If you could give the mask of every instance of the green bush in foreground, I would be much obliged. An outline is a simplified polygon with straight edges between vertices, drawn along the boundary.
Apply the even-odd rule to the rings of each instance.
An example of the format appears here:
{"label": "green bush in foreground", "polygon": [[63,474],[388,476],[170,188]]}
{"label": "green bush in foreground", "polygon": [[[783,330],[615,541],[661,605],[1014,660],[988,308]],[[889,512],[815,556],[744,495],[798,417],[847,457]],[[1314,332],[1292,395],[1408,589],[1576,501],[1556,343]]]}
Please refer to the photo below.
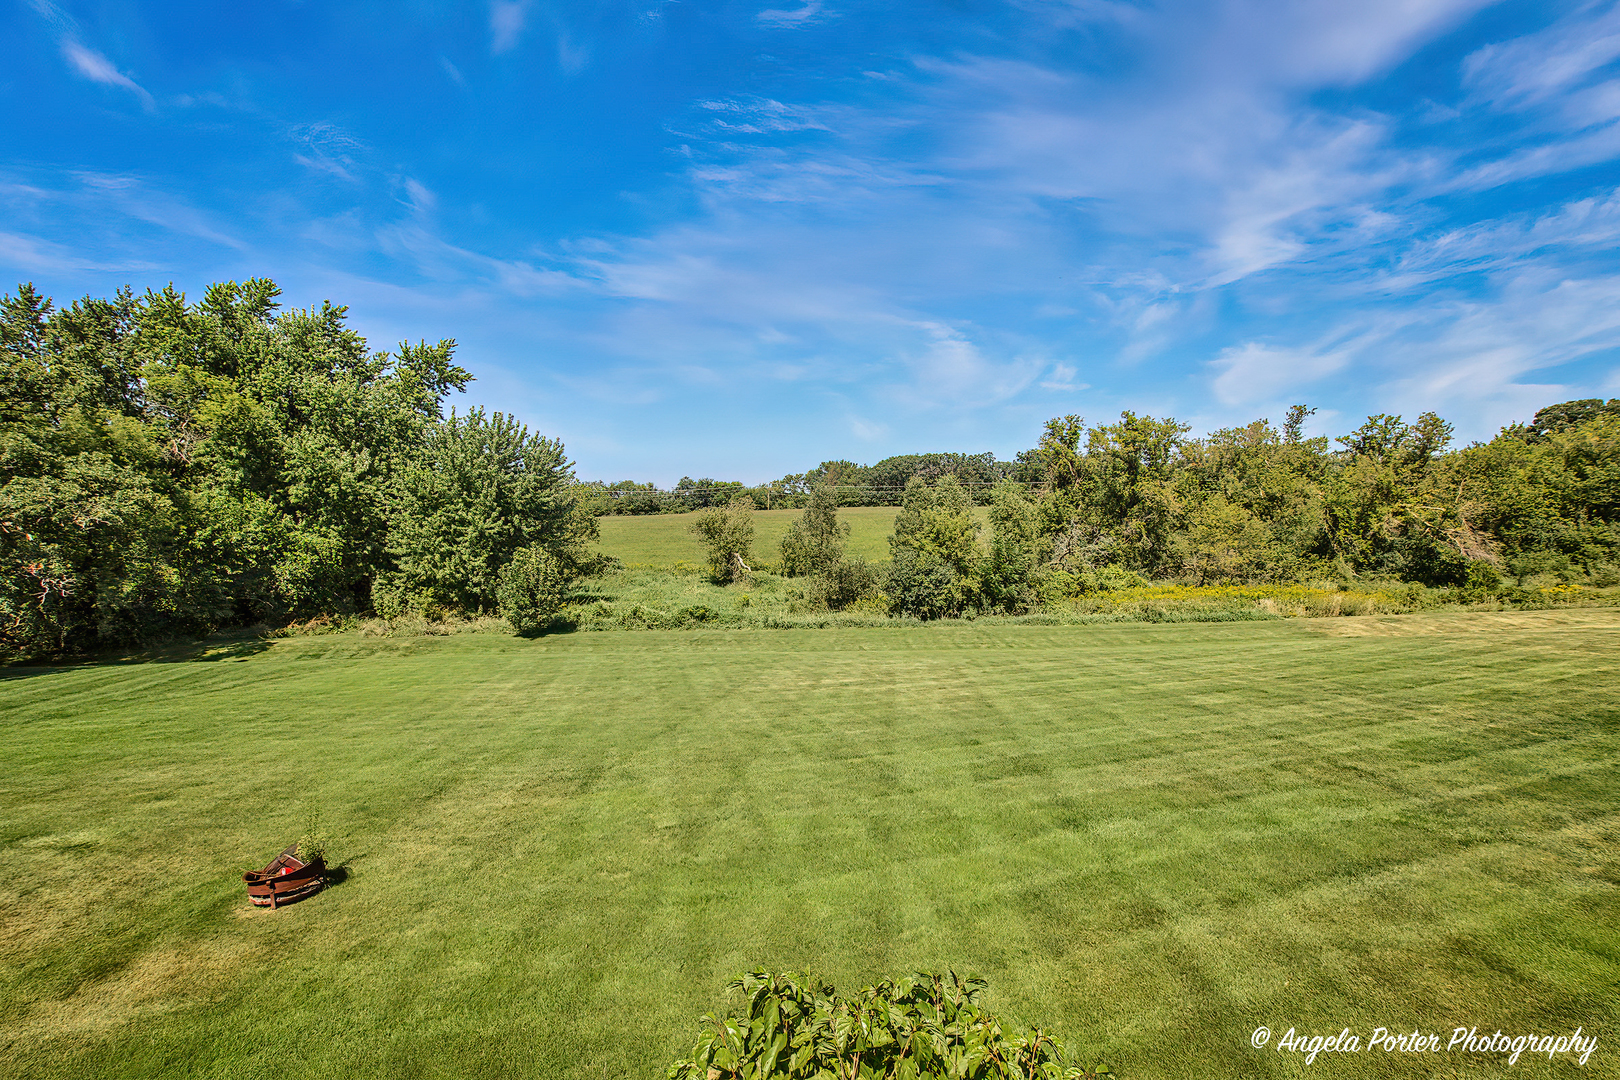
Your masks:
{"label": "green bush in foreground", "polygon": [[500,613],[520,635],[530,635],[538,632],[548,624],[562,606],[567,582],[564,569],[556,558],[541,546],[536,544],[518,550],[500,574],[497,592]]}
{"label": "green bush in foreground", "polygon": [[1009,1024],[983,1009],[977,1001],[987,984],[979,978],[917,973],[897,981],[886,980],[844,997],[831,986],[813,983],[808,976],[753,971],[727,985],[747,995],[740,1012],[702,1018],[703,1029],[688,1059],[679,1060],[668,1070],[668,1080],[735,1080],[771,1077],[810,1080],[901,1080],[946,1076],[966,1080],[1077,1080],[1113,1075],[1106,1070],[1086,1070],[1068,1063],[1061,1042],[1042,1030]]}

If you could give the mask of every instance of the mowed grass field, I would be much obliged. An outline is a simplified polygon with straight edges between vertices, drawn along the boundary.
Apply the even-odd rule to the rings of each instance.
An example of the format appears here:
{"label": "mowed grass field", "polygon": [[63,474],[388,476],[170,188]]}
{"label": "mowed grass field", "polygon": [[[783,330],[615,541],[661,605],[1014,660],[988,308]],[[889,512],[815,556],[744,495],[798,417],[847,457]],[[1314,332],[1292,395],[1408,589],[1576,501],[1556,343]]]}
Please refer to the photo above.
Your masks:
{"label": "mowed grass field", "polygon": [[[722,982],[746,967],[810,968],[844,987],[916,968],[974,970],[989,979],[992,1007],[1048,1026],[1125,1077],[1620,1076],[1620,611],[1587,610],[1238,623],[1043,627],[960,624],[862,629],[366,639],[347,635],[243,644],[196,659],[3,672],[0,696],[0,1077],[655,1077],[692,1042],[698,1014],[724,1005]],[[1303,1060],[1249,1044],[1259,1026],[1326,1033],[1377,1028],[1597,1034],[1600,1043],[1583,1071],[1560,1059],[1366,1053]],[[309,807],[319,806],[348,879],[311,899],[275,912],[250,908],[237,875],[297,837]]]}
{"label": "mowed grass field", "polygon": [[[682,514],[605,516],[598,519],[601,531],[599,549],[632,565],[667,567],[683,562],[700,566],[706,558],[701,541],[691,533],[690,526],[699,514],[695,512]],[[839,509],[838,518],[851,526],[845,552],[872,561],[887,561],[890,556],[888,541],[898,511],[897,507],[848,507]],[[777,563],[780,545],[792,521],[802,516],[803,510],[763,510],[754,512],[755,536],[753,551],[756,562]]]}

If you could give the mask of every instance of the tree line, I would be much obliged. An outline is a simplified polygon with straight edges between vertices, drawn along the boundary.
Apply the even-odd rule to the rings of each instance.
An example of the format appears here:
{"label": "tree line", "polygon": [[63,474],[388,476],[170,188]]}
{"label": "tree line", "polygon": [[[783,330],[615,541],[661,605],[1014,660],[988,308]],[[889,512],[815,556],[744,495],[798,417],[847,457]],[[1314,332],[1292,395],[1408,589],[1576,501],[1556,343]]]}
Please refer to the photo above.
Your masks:
{"label": "tree line", "polygon": [[[56,305],[27,285],[0,299],[0,651],[10,656],[95,651],[231,626],[367,613],[441,615],[499,611],[522,631],[544,627],[575,581],[612,563],[593,551],[598,516],[642,497],[652,510],[674,509],[645,487],[577,483],[563,446],[498,413],[444,411],[470,380],[450,340],[374,352],[347,324],[343,306],[282,310],[272,281],[214,284],[193,304],[173,288]],[[1310,409],[1296,405],[1278,428],[1266,420],[1193,438],[1183,423],[1125,412],[1116,422],[1090,425],[1075,415],[1050,420],[1037,446],[1006,463],[989,454],[909,454],[866,466],[838,460],[764,486],[685,479],[676,491],[695,510],[719,581],[749,572],[752,507],[804,509],[777,556],[815,604],[835,609],[855,602],[922,617],[1023,611],[1129,581],[1262,582],[1377,576],[1488,589],[1505,576],[1546,573],[1599,584],[1620,583],[1620,400],[1593,399],[1552,405],[1487,442],[1453,449],[1451,426],[1436,416],[1375,416],[1337,440],[1302,435]],[[899,503],[889,562],[880,569],[844,555],[840,506]]]}
{"label": "tree line", "polygon": [[[890,541],[891,561],[881,570],[844,556],[833,487],[812,489],[806,510],[781,544],[783,571],[809,578],[811,593],[833,608],[867,596],[898,613],[927,618],[983,613],[1021,613],[1097,591],[1159,578],[1201,585],[1379,577],[1489,592],[1509,577],[1545,574],[1602,585],[1620,584],[1620,399],[1589,399],[1550,406],[1486,442],[1451,450],[1452,426],[1431,412],[1408,424],[1399,416],[1377,415],[1339,439],[1303,437],[1308,407],[1293,406],[1279,429],[1265,419],[1191,439],[1187,424],[1124,412],[1117,422],[1090,426],[1074,415],[1049,420],[1037,449],[1019,457],[1039,478],[1033,485],[1008,478],[988,490],[988,521],[981,525],[968,489],[954,473],[908,481]],[[713,575],[724,581],[746,564],[751,498],[740,494],[727,508],[707,511],[694,528],[710,546]]]}
{"label": "tree line", "polygon": [[839,506],[899,506],[907,484],[914,478],[931,480],[953,474],[981,504],[988,501],[988,488],[1007,478],[1031,483],[1041,475],[1031,451],[1025,451],[1015,461],[998,461],[992,452],[973,454],[942,452],[890,456],[869,467],[847,460],[827,461],[801,474],[788,474],[778,480],[756,485],[685,476],[671,489],[661,489],[651,482],[621,481],[612,483],[593,481],[581,483],[581,497],[597,515],[677,514],[723,505],[740,496],[747,496],[758,509],[798,509],[807,506],[813,490],[828,487]]}

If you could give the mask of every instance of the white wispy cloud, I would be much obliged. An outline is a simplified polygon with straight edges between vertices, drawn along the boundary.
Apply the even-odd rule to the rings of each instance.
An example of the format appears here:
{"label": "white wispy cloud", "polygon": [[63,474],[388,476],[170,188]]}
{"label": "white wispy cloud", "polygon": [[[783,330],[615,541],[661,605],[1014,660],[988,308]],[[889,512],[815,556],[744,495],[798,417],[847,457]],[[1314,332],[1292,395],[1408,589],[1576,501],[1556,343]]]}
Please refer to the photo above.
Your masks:
{"label": "white wispy cloud", "polygon": [[529,0],[491,0],[489,11],[489,22],[492,54],[499,55],[509,51],[517,45],[525,28]]}
{"label": "white wispy cloud", "polygon": [[1054,363],[1048,373],[1048,377],[1037,384],[1044,389],[1061,392],[1074,392],[1089,389],[1089,384],[1075,382],[1078,371],[1076,367],[1062,363]]}
{"label": "white wispy cloud", "polygon": [[402,180],[406,195],[406,203],[413,211],[419,214],[431,213],[437,206],[438,200],[436,194],[414,178],[408,176]]}
{"label": "white wispy cloud", "polygon": [[1470,90],[1464,107],[1475,113],[1485,111],[1518,121],[1506,146],[1461,171],[1451,186],[1465,190],[1485,190],[1521,180],[1567,172],[1609,160],[1620,153],[1620,84],[1615,68],[1620,56],[1620,7],[1611,2],[1580,4],[1542,31],[1477,49],[1462,65],[1463,84]]}
{"label": "white wispy cloud", "polygon": [[1620,8],[1613,3],[1599,4],[1585,3],[1541,31],[1481,48],[1464,60],[1462,71],[1465,85],[1471,87],[1476,99],[1502,108],[1523,109],[1549,103],[1561,108],[1568,95],[1620,57]]}
{"label": "white wispy cloud", "polygon": [[77,192],[64,193],[70,200],[81,205],[98,204],[128,218],[156,226],[168,232],[201,240],[238,251],[246,251],[250,245],[235,233],[211,211],[200,208],[187,200],[130,175],[80,171],[73,174],[79,185]]}
{"label": "white wispy cloud", "polygon": [[403,261],[436,289],[457,286],[479,288],[508,299],[552,298],[579,293],[591,284],[566,270],[538,266],[526,260],[493,257],[446,241],[424,217],[431,210],[434,196],[414,179],[406,182],[412,216],[409,220],[392,222],[369,229],[355,220],[329,222],[311,237],[355,252],[374,249]]}
{"label": "white wispy cloud", "polygon": [[1562,173],[1611,160],[1620,152],[1620,124],[1609,124],[1596,129],[1517,148],[1501,156],[1460,172],[1454,181],[1444,184],[1444,188],[1462,190],[1487,190],[1523,180]]}
{"label": "white wispy cloud", "polygon": [[712,133],[731,135],[740,134],[760,135],[813,130],[830,131],[826,118],[830,110],[812,108],[801,105],[788,105],[769,98],[752,98],[741,100],[707,100],[698,102],[697,107],[709,113],[709,126]]}
{"label": "white wispy cloud", "polygon": [[121,72],[103,55],[69,38],[62,43],[63,55],[79,74],[92,81],[126,90],[136,95],[146,108],[151,109],[154,104],[152,95],[129,76]]}
{"label": "white wispy cloud", "polygon": [[795,28],[828,16],[824,9],[824,0],[806,0],[800,7],[792,9],[769,9],[759,12],[756,18],[759,23],[772,28],[785,29]]}
{"label": "white wispy cloud", "polygon": [[[1388,361],[1395,386],[1406,388],[1409,397],[1456,401],[1507,394],[1523,375],[1554,369],[1587,356],[1620,348],[1620,275],[1570,278],[1547,267],[1531,266],[1503,276],[1499,286],[1485,297],[1439,305],[1404,336],[1411,342]],[[1420,355],[1423,362],[1407,367],[1400,362]]]}
{"label": "white wispy cloud", "polygon": [[[140,250],[146,245],[124,236],[138,223],[153,226],[160,234],[203,241],[234,251],[244,251],[249,246],[212,212],[134,175],[78,170],[71,170],[29,182],[0,178],[0,204],[15,225],[25,221],[71,233],[76,242],[72,250],[85,252],[72,258],[87,267],[153,265],[148,256],[138,256],[120,249]],[[59,239],[57,250],[69,250]]]}
{"label": "white wispy cloud", "polygon": [[89,271],[134,273],[153,269],[155,264],[139,258],[119,259],[97,258],[58,243],[39,237],[0,230],[0,264],[20,269],[27,273],[41,275]]}
{"label": "white wispy cloud", "polygon": [[1497,0],[1360,0],[1356,3],[1300,3],[1293,0],[1258,0],[1254,2],[1193,4],[1188,11],[1163,9],[1156,13],[1165,25],[1159,31],[1182,47],[1164,56],[1167,68],[1192,53],[1203,72],[1218,72],[1221,85],[1251,87],[1349,85],[1359,83],[1406,59],[1416,48]]}
{"label": "white wispy cloud", "polygon": [[63,57],[77,74],[91,81],[125,90],[135,95],[148,111],[154,108],[154,97],[129,75],[119,70],[113,62],[100,52],[83,44],[81,39],[85,36],[77,20],[50,0],[29,0],[30,6],[50,27],[58,39]]}
{"label": "white wispy cloud", "polygon": [[364,144],[339,126],[324,121],[295,126],[289,136],[302,148],[293,154],[294,161],[314,171],[326,173],[351,183],[357,183],[360,179],[355,155],[365,150]]}
{"label": "white wispy cloud", "polygon": [[957,408],[966,406],[980,408],[1002,402],[1017,395],[1032,384],[1046,365],[1042,360],[1024,357],[996,358],[987,355],[983,347],[970,336],[971,329],[923,319],[912,325],[924,335],[925,347],[906,358],[913,377],[908,383],[895,388],[896,399],[915,407],[943,406]]}
{"label": "white wispy cloud", "polygon": [[1522,213],[1480,222],[1414,239],[1400,251],[1389,268],[1365,278],[1365,287],[1372,291],[1403,293],[1457,275],[1507,269],[1543,257],[1581,256],[1583,252],[1606,251],[1620,244],[1620,188],[1602,194],[1576,200],[1539,212]]}
{"label": "white wispy cloud", "polygon": [[1222,402],[1232,405],[1247,405],[1270,402],[1309,386],[1326,376],[1342,370],[1351,360],[1351,353],[1345,349],[1323,352],[1309,347],[1295,348],[1279,347],[1251,341],[1224,349],[1213,363],[1221,372],[1213,379],[1213,390]]}
{"label": "white wispy cloud", "polygon": [[1567,365],[1620,349],[1620,273],[1573,279],[1533,262],[1496,274],[1478,296],[1445,298],[1420,307],[1372,308],[1350,315],[1324,337],[1295,345],[1252,341],[1225,349],[1215,360],[1211,387],[1220,401],[1231,406],[1279,408],[1336,379],[1364,382],[1382,409],[1410,414],[1431,409],[1464,421],[1479,436],[1575,390],[1558,375]]}

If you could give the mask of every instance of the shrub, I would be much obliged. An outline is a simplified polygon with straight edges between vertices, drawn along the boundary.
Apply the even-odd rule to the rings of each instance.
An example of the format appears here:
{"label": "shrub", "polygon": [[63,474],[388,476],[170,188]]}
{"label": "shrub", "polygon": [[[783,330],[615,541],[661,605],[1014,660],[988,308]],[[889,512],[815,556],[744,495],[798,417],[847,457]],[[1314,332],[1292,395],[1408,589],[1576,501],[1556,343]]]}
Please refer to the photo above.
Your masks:
{"label": "shrub", "polygon": [[752,500],[746,496],[739,496],[724,507],[711,508],[702,512],[691,526],[691,531],[699,537],[708,549],[707,564],[710,578],[719,585],[743,580],[749,570],[746,562],[752,557],[750,551],[754,533]]}
{"label": "shrub", "polygon": [[982,593],[978,575],[983,555],[978,543],[978,526],[973,516],[971,500],[954,477],[947,475],[931,486],[917,477],[908,483],[890,540],[892,562],[883,587],[898,612],[924,619],[959,616],[969,608],[977,607]]}
{"label": "shrub", "polygon": [[876,590],[878,582],[877,572],[864,560],[857,558],[841,558],[823,569],[810,579],[806,591],[807,598],[814,607],[835,611],[843,610]]}
{"label": "shrub", "polygon": [[850,525],[837,519],[837,498],[827,485],[818,485],[810,494],[804,513],[792,522],[780,545],[782,572],[790,576],[826,573],[842,559],[844,544],[850,532]]}
{"label": "shrub", "polygon": [[552,620],[562,606],[566,584],[566,575],[559,561],[541,546],[532,545],[518,550],[500,574],[497,591],[500,612],[519,634],[528,635],[538,633]]}
{"label": "shrub", "polygon": [[940,1078],[1078,1080],[1113,1075],[1104,1069],[1084,1070],[1070,1063],[1059,1040],[1039,1028],[1023,1028],[1000,1019],[978,1004],[986,984],[979,978],[917,973],[897,981],[886,980],[847,997],[804,976],[753,971],[727,985],[745,994],[741,1009],[722,1018],[703,1016],[699,1038],[688,1058],[676,1062],[667,1073],[668,1080],[739,1080],[743,1078]]}
{"label": "shrub", "polygon": [[707,605],[699,604],[688,606],[682,609],[676,614],[676,618],[683,623],[706,623],[712,621],[717,617],[717,613]]}
{"label": "shrub", "polygon": [[1502,585],[1501,575],[1493,565],[1480,559],[1467,564],[1465,587],[1472,590],[1477,590],[1483,593],[1492,593]]}
{"label": "shrub", "polygon": [[977,581],[959,573],[956,567],[932,553],[896,547],[893,560],[885,577],[883,586],[895,611],[924,620],[959,616],[977,597]]}

